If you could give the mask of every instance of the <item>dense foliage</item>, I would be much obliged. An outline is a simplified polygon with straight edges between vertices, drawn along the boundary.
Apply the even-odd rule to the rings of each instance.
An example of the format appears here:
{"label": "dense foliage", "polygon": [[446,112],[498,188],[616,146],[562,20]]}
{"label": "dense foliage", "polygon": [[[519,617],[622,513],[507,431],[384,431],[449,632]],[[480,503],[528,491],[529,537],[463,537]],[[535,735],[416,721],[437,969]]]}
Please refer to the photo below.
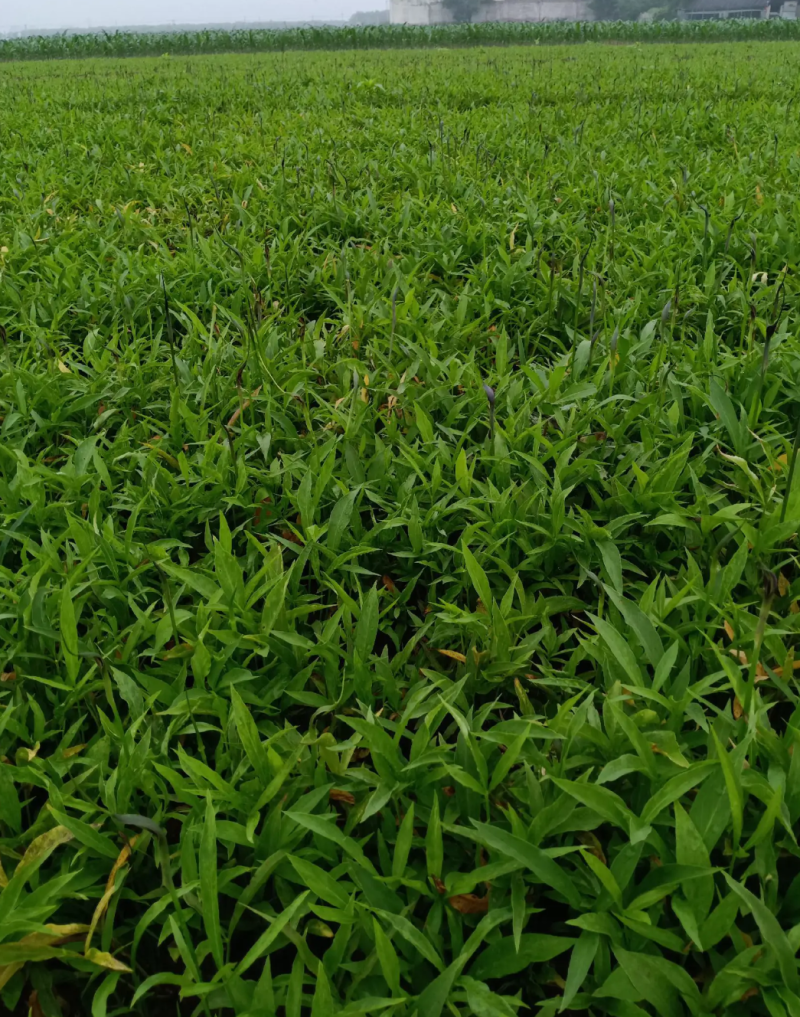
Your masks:
{"label": "dense foliage", "polygon": [[595,0],[595,9],[600,17],[632,19],[589,22],[509,22],[469,23],[477,8],[477,0],[451,0],[450,5],[456,24],[428,26],[388,25],[295,28],[286,30],[248,29],[159,32],[84,33],[0,39],[0,60],[217,54],[322,50],[382,49],[530,44],[554,44],[594,42],[664,42],[668,41],[783,40],[800,39],[800,21],[779,19],[737,19],[690,21],[667,20],[642,23],[634,21],[640,12],[658,7],[664,14],[674,11],[668,2],[662,6],[637,0]]}
{"label": "dense foliage", "polygon": [[0,497],[0,997],[8,1012],[74,1015],[227,1013],[287,1017],[369,1014],[469,1017],[576,1011],[613,1017],[800,1014],[800,917],[800,719],[794,655],[800,620],[800,471],[793,470],[800,413],[797,46],[759,43],[743,46],[405,52],[12,65],[0,69]]}

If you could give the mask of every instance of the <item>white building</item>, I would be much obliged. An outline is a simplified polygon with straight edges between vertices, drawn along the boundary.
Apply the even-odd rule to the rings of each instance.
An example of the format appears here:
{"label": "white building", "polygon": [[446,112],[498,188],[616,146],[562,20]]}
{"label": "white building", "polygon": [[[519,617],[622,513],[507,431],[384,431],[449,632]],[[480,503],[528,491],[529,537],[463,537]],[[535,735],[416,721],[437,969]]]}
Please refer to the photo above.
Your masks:
{"label": "white building", "polygon": [[[521,21],[531,22],[554,21],[593,21],[594,17],[589,0],[484,0],[471,20],[475,22],[498,22]],[[449,23],[453,21],[452,11],[440,0],[391,0],[390,20],[392,24],[429,25]]]}

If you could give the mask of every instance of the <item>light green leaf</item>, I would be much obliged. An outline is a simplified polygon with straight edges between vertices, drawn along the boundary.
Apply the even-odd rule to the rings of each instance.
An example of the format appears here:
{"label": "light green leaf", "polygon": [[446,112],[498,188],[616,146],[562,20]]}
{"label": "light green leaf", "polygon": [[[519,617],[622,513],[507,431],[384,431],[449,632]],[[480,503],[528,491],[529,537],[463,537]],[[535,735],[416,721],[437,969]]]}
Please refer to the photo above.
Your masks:
{"label": "light green leaf", "polygon": [[489,610],[493,601],[490,585],[486,574],[468,547],[463,543],[462,550],[464,559],[464,563],[473,586],[479,597],[483,605]]}
{"label": "light green leaf", "polygon": [[213,957],[218,969],[222,968],[224,963],[219,911],[217,857],[216,815],[210,795],[206,802],[205,816],[201,838],[199,856],[199,872],[200,876],[204,926],[210,943]]}

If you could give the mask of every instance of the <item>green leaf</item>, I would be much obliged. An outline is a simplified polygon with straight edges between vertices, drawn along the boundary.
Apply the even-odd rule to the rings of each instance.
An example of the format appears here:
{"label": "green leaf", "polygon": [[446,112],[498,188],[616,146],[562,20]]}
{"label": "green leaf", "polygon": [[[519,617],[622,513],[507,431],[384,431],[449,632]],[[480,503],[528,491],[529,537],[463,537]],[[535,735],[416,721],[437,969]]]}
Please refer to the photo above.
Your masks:
{"label": "green leaf", "polygon": [[329,840],[338,846],[371,873],[375,873],[375,869],[364,853],[360,846],[351,838],[345,835],[336,825],[333,819],[327,820],[317,815],[305,814],[294,811],[287,811],[285,815],[301,826],[317,835]]}
{"label": "green leaf", "polygon": [[304,891],[283,911],[275,918],[254,944],[247,952],[235,969],[235,974],[241,976],[264,954],[302,907],[310,891]]}
{"label": "green leaf", "polygon": [[724,425],[728,433],[732,447],[737,454],[741,454],[740,449],[743,441],[742,430],[731,399],[716,377],[712,377],[709,384],[709,398],[712,406]]}
{"label": "green leaf", "polygon": [[341,885],[324,870],[313,863],[294,855],[289,855],[288,859],[305,886],[319,897],[335,907],[347,909],[350,898]]}
{"label": "green leaf", "polygon": [[196,570],[174,565],[166,561],[159,561],[159,568],[166,572],[182,584],[199,593],[206,601],[213,601],[221,591],[219,586],[210,578]]}
{"label": "green leaf", "polygon": [[324,967],[321,963],[318,967],[316,975],[316,985],[311,1008],[311,1017],[334,1017],[335,1011],[330,987]]}
{"label": "green leaf", "polygon": [[434,438],[433,422],[419,402],[415,402],[416,423],[423,441],[426,444],[432,442]]}
{"label": "green leaf", "polygon": [[338,551],[342,538],[350,523],[357,494],[357,491],[350,491],[338,499],[331,512],[326,539],[326,547],[333,552]]}
{"label": "green leaf", "polygon": [[456,458],[455,467],[455,478],[458,485],[464,495],[469,496],[471,486],[466,454],[463,447]]}
{"label": "green leaf", "polygon": [[69,584],[65,584],[62,588],[60,607],[60,622],[61,646],[69,680],[74,684],[77,678],[79,670],[78,643],[77,625],[75,615],[72,590]]}
{"label": "green leaf", "polygon": [[493,791],[504,780],[517,761],[528,740],[528,733],[523,732],[509,745],[498,761],[492,774],[488,790]]}
{"label": "green leaf", "polygon": [[634,632],[646,655],[651,665],[657,669],[664,654],[663,645],[656,629],[649,617],[644,613],[636,603],[623,597],[617,592],[609,591],[609,595],[612,601],[622,614],[626,622]]}
{"label": "green leaf", "polygon": [[573,948],[559,1012],[567,1010],[584,983],[595,957],[600,941],[600,936],[595,932],[583,931]]}
{"label": "green leaf", "polygon": [[737,917],[740,906],[740,897],[735,893],[730,893],[713,909],[701,926],[699,930],[701,948],[705,951],[710,951],[727,935],[731,932]]}
{"label": "green leaf", "polygon": [[392,995],[396,997],[400,996],[400,966],[397,954],[392,943],[375,917],[373,917],[373,929],[379,963],[384,977]]}
{"label": "green leaf", "polygon": [[119,855],[119,848],[91,825],[51,806],[48,807],[55,820],[64,827],[82,844],[96,854],[115,861]]}
{"label": "green leaf", "polygon": [[716,761],[695,763],[690,768],[668,780],[649,800],[642,811],[641,820],[645,823],[652,823],[663,810],[671,805],[690,790],[700,784],[716,769]]}
{"label": "green leaf", "polygon": [[[539,881],[562,895],[575,906],[579,906],[580,898],[573,882],[556,861],[539,848],[499,828],[473,821],[476,839],[487,848],[520,862],[530,870]],[[454,827],[452,832],[464,832]]]}
{"label": "green leaf", "polygon": [[757,827],[745,845],[745,850],[749,851],[763,842],[772,835],[774,824],[780,815],[784,800],[783,785],[774,790],[766,809],[760,818]]}
{"label": "green leaf", "polygon": [[471,977],[481,980],[504,978],[518,973],[526,969],[530,964],[547,962],[575,946],[577,940],[570,938],[543,934],[527,933],[522,935],[519,952],[514,949],[513,937],[504,937],[483,950],[470,968]]}
{"label": "green leaf", "polygon": [[92,998],[91,1011],[91,1017],[107,1017],[107,1013],[108,1001],[115,991],[119,980],[121,976],[121,972],[112,971],[106,976],[95,991]]}
{"label": "green leaf", "polygon": [[224,962],[219,910],[217,860],[216,815],[210,795],[207,800],[199,853],[199,869],[203,909],[203,920],[213,957],[218,969],[222,969]]}
{"label": "green leaf", "polygon": [[275,627],[284,608],[286,592],[291,576],[291,571],[286,576],[278,579],[271,587],[265,598],[261,618],[259,633],[260,638],[264,640],[268,637]]}
{"label": "green leaf", "polygon": [[614,901],[620,906],[622,905],[622,892],[614,876],[608,867],[589,851],[582,850],[581,854],[586,863],[598,879],[603,887],[611,896]]}
{"label": "green leaf", "polygon": [[697,920],[702,922],[708,914],[714,895],[714,882],[709,854],[704,842],[691,817],[676,800],[674,805],[675,815],[676,859],[679,864],[709,869],[708,878],[696,880],[684,885],[684,895],[691,904]]}
{"label": "green leaf", "polygon": [[522,934],[527,916],[526,885],[521,873],[516,871],[512,877],[511,890],[512,924],[514,944],[517,951],[520,947]]}
{"label": "green leaf", "polygon": [[615,825],[625,830],[629,828],[632,815],[621,797],[609,789],[599,785],[552,777],[553,782],[562,790]]}
{"label": "green leaf", "polygon": [[468,1005],[476,1017],[517,1017],[517,1010],[503,997],[491,991],[485,983],[463,975],[459,983],[466,991]]}
{"label": "green leaf", "polygon": [[641,688],[646,686],[641,670],[628,643],[622,635],[611,625],[607,621],[592,614],[587,615],[613,656],[623,669],[634,686]]}
{"label": "green leaf", "polygon": [[462,544],[462,552],[466,569],[473,586],[482,604],[489,610],[493,602],[490,585],[486,574],[466,544]]}
{"label": "green leaf", "polygon": [[468,959],[464,957],[459,957],[431,982],[427,986],[417,999],[417,1013],[426,1017],[441,1017],[455,981],[461,973]]}
{"label": "green leaf", "polygon": [[622,969],[636,990],[638,999],[645,999],[661,1017],[683,1017],[683,1008],[677,991],[663,972],[659,970],[651,956],[647,954],[630,952],[615,945],[614,952],[620,962]]}
{"label": "green leaf", "polygon": [[0,765],[0,822],[5,823],[15,835],[20,835],[22,824],[22,816],[19,798],[16,788],[7,767]]}
{"label": "green leaf", "polygon": [[604,539],[597,542],[603,561],[605,568],[614,591],[618,594],[622,593],[623,584],[622,567],[621,559],[618,548],[611,540]]}
{"label": "green leaf", "polygon": [[374,909],[378,915],[384,919],[388,925],[412,946],[422,956],[427,960],[440,972],[444,970],[445,966],[438,952],[421,930],[403,916],[378,909]]}
{"label": "green leaf", "polygon": [[738,848],[741,838],[743,824],[744,800],[741,783],[741,776],[719,739],[713,726],[711,732],[717,751],[725,782],[732,817],[734,849]]}
{"label": "green leaf", "polygon": [[406,868],[413,839],[414,823],[414,803],[411,802],[399,828],[392,862],[392,876],[398,878],[402,877]]}
{"label": "green leaf", "polygon": [[362,663],[366,663],[373,649],[378,630],[379,610],[377,588],[372,586],[364,598],[360,617],[356,627],[354,642],[354,649],[355,657]]}
{"label": "green leaf", "polygon": [[790,945],[786,935],[776,917],[763,902],[727,873],[723,874],[729,886],[751,912],[761,934],[762,942],[775,953],[784,983],[794,994],[800,994],[800,981],[794,949]]}
{"label": "green leaf", "polygon": [[443,840],[440,819],[438,795],[434,792],[430,816],[427,829],[425,842],[426,848],[427,869],[428,875],[432,877],[441,878],[443,865]]}
{"label": "green leaf", "polygon": [[231,690],[231,709],[234,722],[245,753],[259,780],[263,784],[267,784],[272,776],[267,757],[267,753],[262,743],[256,723],[249,710],[234,686]]}

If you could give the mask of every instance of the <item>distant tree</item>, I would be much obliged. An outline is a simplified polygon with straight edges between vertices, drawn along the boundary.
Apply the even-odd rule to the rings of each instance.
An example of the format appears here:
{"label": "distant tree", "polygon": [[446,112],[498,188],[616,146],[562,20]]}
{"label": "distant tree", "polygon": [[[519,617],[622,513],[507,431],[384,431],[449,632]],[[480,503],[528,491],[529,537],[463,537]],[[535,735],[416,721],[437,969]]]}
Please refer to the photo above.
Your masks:
{"label": "distant tree", "polygon": [[454,22],[462,23],[471,22],[481,5],[481,0],[444,0],[444,6],[451,12]]}

